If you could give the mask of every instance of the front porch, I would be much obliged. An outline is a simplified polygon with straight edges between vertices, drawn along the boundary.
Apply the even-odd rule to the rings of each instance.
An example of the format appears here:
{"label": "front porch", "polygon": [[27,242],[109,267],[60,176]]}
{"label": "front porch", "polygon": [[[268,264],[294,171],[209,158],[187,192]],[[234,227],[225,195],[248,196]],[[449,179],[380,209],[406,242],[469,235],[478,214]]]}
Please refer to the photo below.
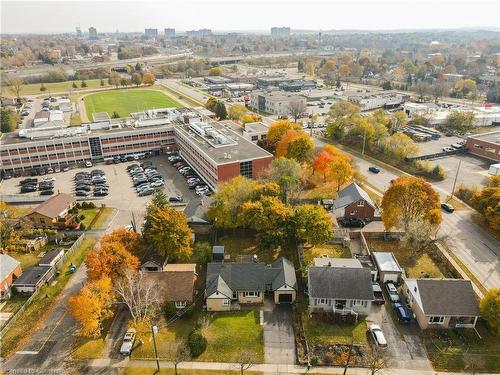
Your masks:
{"label": "front porch", "polygon": [[450,320],[449,324],[449,328],[475,328],[475,326],[478,318],[477,316],[475,317],[451,317]]}

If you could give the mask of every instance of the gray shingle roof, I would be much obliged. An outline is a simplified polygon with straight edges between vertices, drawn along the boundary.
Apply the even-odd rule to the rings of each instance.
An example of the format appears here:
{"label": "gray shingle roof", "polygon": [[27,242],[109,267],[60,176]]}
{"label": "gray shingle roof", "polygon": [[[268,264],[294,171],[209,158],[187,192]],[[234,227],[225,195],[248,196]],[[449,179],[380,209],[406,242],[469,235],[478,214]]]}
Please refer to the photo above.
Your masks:
{"label": "gray shingle roof", "polygon": [[269,268],[265,263],[208,263],[207,268],[207,284],[205,292],[205,296],[209,296],[216,292],[221,293],[228,297],[232,297],[232,291],[265,291],[267,284],[272,284],[273,291],[285,285],[294,288],[297,286],[295,271],[292,263],[283,257],[273,262]]}
{"label": "gray shingle roof", "polygon": [[374,300],[371,278],[371,273],[369,269],[365,268],[345,268],[323,267],[309,267],[308,271],[309,287],[309,293],[311,297],[316,298],[346,299],[369,300]]}
{"label": "gray shingle roof", "polygon": [[47,274],[53,268],[48,266],[34,266],[24,271],[20,277],[14,281],[13,286],[35,286],[39,284],[41,280],[43,280]]}
{"label": "gray shingle roof", "polygon": [[3,280],[2,281],[9,276],[11,272],[12,272],[19,266],[20,262],[8,255],[4,254],[0,254],[0,280]]}
{"label": "gray shingle roof", "polygon": [[347,186],[338,193],[338,199],[334,200],[334,207],[337,209],[348,205],[361,199],[365,200],[369,204],[374,208],[376,208],[376,206],[368,194],[355,183],[353,182]]}
{"label": "gray shingle roof", "polygon": [[417,279],[417,285],[422,303],[424,314],[429,315],[475,316],[480,316],[478,305],[478,301],[470,280],[450,279]]}

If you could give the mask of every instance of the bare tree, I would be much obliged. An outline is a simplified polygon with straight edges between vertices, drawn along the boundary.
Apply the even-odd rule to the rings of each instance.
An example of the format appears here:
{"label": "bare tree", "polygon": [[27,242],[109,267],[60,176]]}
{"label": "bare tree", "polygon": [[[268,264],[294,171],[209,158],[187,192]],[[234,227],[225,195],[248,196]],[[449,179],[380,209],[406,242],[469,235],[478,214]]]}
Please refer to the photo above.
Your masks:
{"label": "bare tree", "polygon": [[389,366],[389,359],[385,352],[375,349],[373,349],[367,352],[366,359],[366,364],[370,372],[370,375],[374,375],[378,372]]}
{"label": "bare tree", "polygon": [[429,91],[429,84],[425,82],[421,81],[420,81],[413,86],[413,90],[418,94],[418,99],[419,101],[423,101],[425,96]]}
{"label": "bare tree", "polygon": [[160,304],[157,285],[151,280],[145,279],[144,274],[140,271],[130,270],[126,272],[123,278],[117,281],[115,287],[115,291],[128,308],[134,322],[144,321],[154,313]]}
{"label": "bare tree", "polygon": [[419,219],[415,219],[408,223],[408,227],[402,239],[402,241],[409,245],[412,249],[413,254],[415,255],[436,241],[435,237],[438,227],[423,220]]}
{"label": "bare tree", "polygon": [[9,87],[9,90],[15,94],[17,99],[18,98],[20,97],[20,92],[22,84],[24,84],[24,80],[19,76],[17,75],[10,75],[5,78],[5,85]]}
{"label": "bare tree", "polygon": [[306,108],[306,106],[303,101],[299,100],[295,100],[289,103],[289,111],[290,115],[294,118],[294,122],[296,123],[301,114],[305,112]]}
{"label": "bare tree", "polygon": [[178,375],[178,365],[183,362],[189,361],[192,357],[191,356],[190,350],[185,341],[181,341],[176,347],[172,357],[172,362],[174,366],[174,375]]}
{"label": "bare tree", "polygon": [[439,99],[440,98],[447,95],[448,94],[450,90],[450,86],[445,82],[441,81],[436,81],[430,88],[430,92],[434,98],[434,101],[437,103]]}
{"label": "bare tree", "polygon": [[235,361],[238,365],[238,369],[240,373],[240,375],[243,375],[244,371],[245,371],[251,368],[256,362],[256,353],[253,351],[246,349],[241,349],[235,358]]}

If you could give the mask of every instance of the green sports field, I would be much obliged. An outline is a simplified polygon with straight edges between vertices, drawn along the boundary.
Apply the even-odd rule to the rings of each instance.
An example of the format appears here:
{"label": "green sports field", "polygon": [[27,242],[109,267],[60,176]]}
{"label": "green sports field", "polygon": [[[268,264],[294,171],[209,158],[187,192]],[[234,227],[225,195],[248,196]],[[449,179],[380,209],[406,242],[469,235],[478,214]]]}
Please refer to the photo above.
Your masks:
{"label": "green sports field", "polygon": [[88,95],[84,97],[85,106],[88,118],[91,119],[94,112],[107,112],[110,118],[115,111],[122,117],[128,117],[130,113],[155,108],[180,107],[179,103],[159,91],[139,89],[126,89],[122,90],[115,90],[96,93]]}

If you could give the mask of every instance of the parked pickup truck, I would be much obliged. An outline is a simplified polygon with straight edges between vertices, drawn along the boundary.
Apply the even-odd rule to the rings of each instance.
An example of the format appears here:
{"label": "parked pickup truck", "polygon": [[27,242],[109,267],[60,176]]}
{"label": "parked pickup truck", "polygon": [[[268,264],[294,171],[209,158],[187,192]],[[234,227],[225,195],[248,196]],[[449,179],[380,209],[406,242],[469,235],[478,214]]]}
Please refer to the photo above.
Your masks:
{"label": "parked pickup truck", "polygon": [[375,282],[372,282],[372,287],[374,295],[374,303],[380,305],[385,303],[382,290],[379,284]]}

